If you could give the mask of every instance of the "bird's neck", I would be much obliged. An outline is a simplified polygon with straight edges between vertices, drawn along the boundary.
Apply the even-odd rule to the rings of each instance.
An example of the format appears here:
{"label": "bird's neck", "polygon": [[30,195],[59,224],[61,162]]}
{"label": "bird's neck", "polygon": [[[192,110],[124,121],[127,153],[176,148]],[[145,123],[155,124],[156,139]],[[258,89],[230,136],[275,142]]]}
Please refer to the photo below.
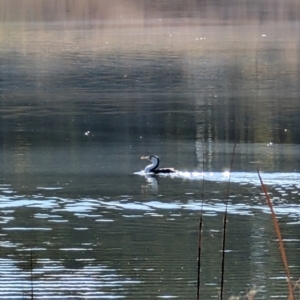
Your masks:
{"label": "bird's neck", "polygon": [[153,172],[158,166],[159,165],[159,161],[155,162],[157,163],[153,163],[145,167],[144,172],[147,173]]}

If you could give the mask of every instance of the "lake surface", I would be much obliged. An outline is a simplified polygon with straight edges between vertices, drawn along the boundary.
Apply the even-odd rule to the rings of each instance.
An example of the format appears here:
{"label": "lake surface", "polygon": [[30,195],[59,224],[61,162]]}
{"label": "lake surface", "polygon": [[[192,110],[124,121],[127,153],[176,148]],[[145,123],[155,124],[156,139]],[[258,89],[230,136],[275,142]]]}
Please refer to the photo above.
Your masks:
{"label": "lake surface", "polygon": [[[288,290],[271,216],[257,176],[258,168],[271,196],[281,229],[293,280],[299,280],[300,216],[300,117],[300,51],[299,24],[292,1],[284,8],[259,4],[205,4],[191,1],[173,6],[156,1],[145,1],[143,6],[135,1],[108,5],[95,1],[70,1],[52,2],[28,0],[23,7],[14,1],[0,3],[0,123],[0,223],[0,295],[5,299],[196,299],[198,225],[200,214],[203,219],[201,270],[201,299],[218,299],[221,276],[221,257],[223,218],[228,198],[228,219],[225,264],[225,284],[224,299],[245,293],[252,288],[258,290],[255,299],[287,299]],[[162,167],[175,167],[179,172],[172,176],[151,177],[138,173],[147,166],[141,155],[158,154]],[[233,166],[230,178],[228,173],[233,157]]]}

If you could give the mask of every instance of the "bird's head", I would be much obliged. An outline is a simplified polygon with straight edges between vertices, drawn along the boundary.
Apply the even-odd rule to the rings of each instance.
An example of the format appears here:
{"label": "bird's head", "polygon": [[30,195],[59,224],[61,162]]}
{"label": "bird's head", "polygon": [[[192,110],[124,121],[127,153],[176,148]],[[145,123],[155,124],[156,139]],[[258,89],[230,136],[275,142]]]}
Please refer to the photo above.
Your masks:
{"label": "bird's head", "polygon": [[154,164],[156,164],[159,160],[159,158],[158,157],[154,155],[149,155],[151,156],[142,156],[141,159],[146,160],[148,160]]}

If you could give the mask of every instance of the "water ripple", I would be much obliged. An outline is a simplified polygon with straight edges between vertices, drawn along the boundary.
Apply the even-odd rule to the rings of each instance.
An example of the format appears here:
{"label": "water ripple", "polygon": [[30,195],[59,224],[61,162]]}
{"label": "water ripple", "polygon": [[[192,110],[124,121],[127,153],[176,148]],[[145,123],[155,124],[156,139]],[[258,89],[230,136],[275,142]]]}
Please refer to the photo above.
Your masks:
{"label": "water ripple", "polygon": [[[200,201],[191,200],[186,203],[177,202],[165,203],[167,202],[162,202],[155,200],[157,201],[151,201],[136,203],[126,203],[118,201],[101,201],[102,206],[108,209],[114,209],[135,210],[143,212],[147,210],[147,214],[156,210],[166,210],[170,211],[177,210],[182,210],[199,211],[201,210],[206,213],[210,213],[214,214],[219,213],[224,213],[225,209],[226,209],[225,204],[219,201],[213,202],[205,202],[203,203]],[[250,216],[254,214],[258,210],[264,213],[270,214],[270,208],[266,205],[252,205],[244,203],[243,204],[237,203],[238,204],[228,203],[227,212],[230,214],[246,215]],[[298,218],[300,217],[300,205],[295,204],[293,205],[288,205],[284,204],[282,205],[276,205],[275,212],[279,215],[287,215]]]}
{"label": "water ripple", "polygon": [[34,299],[39,298],[54,299],[69,298],[73,299],[78,297],[86,299],[111,299],[124,298],[124,286],[129,284],[134,285],[139,284],[141,281],[134,280],[118,275],[118,271],[102,265],[85,266],[80,269],[69,269],[64,267],[62,262],[58,261],[51,261],[47,259],[41,259],[35,262],[39,267],[34,268],[31,272],[16,266],[16,262],[9,259],[0,259],[0,273],[1,275],[0,290],[1,297],[8,299],[30,299],[33,293]]}

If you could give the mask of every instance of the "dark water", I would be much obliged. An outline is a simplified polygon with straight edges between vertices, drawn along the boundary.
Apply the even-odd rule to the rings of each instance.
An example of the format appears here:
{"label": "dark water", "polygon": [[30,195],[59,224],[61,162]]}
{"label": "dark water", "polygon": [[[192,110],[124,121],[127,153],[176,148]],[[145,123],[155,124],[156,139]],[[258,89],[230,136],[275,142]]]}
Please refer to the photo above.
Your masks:
{"label": "dark water", "polygon": [[[107,15],[100,18],[103,7],[90,0],[83,8],[77,1],[61,7],[57,4],[41,7],[33,1],[27,1],[27,6],[18,8],[2,3],[0,30],[1,47],[0,52],[0,164],[0,254],[0,294],[3,299],[46,299],[196,299],[198,221],[201,210],[203,214],[203,227],[201,267],[201,299],[218,299],[221,268],[221,242],[225,201],[229,195],[225,272],[225,299],[254,288],[258,291],[256,299],[287,299],[286,279],[270,214],[255,171],[258,167],[271,195],[282,233],[293,280],[299,279],[300,215],[299,199],[300,173],[299,34],[299,22],[295,20],[291,2],[286,8],[289,14],[277,7],[239,6],[245,18],[214,3],[203,11],[193,1],[189,1],[189,8],[163,6],[155,0],[153,6],[146,0],[143,9],[132,0],[127,8],[111,5],[106,10]],[[175,167],[181,172],[175,176],[148,178],[134,173],[143,169],[146,163],[138,158],[151,154],[159,154],[163,166]],[[228,196],[228,175],[235,141],[236,147]]]}

